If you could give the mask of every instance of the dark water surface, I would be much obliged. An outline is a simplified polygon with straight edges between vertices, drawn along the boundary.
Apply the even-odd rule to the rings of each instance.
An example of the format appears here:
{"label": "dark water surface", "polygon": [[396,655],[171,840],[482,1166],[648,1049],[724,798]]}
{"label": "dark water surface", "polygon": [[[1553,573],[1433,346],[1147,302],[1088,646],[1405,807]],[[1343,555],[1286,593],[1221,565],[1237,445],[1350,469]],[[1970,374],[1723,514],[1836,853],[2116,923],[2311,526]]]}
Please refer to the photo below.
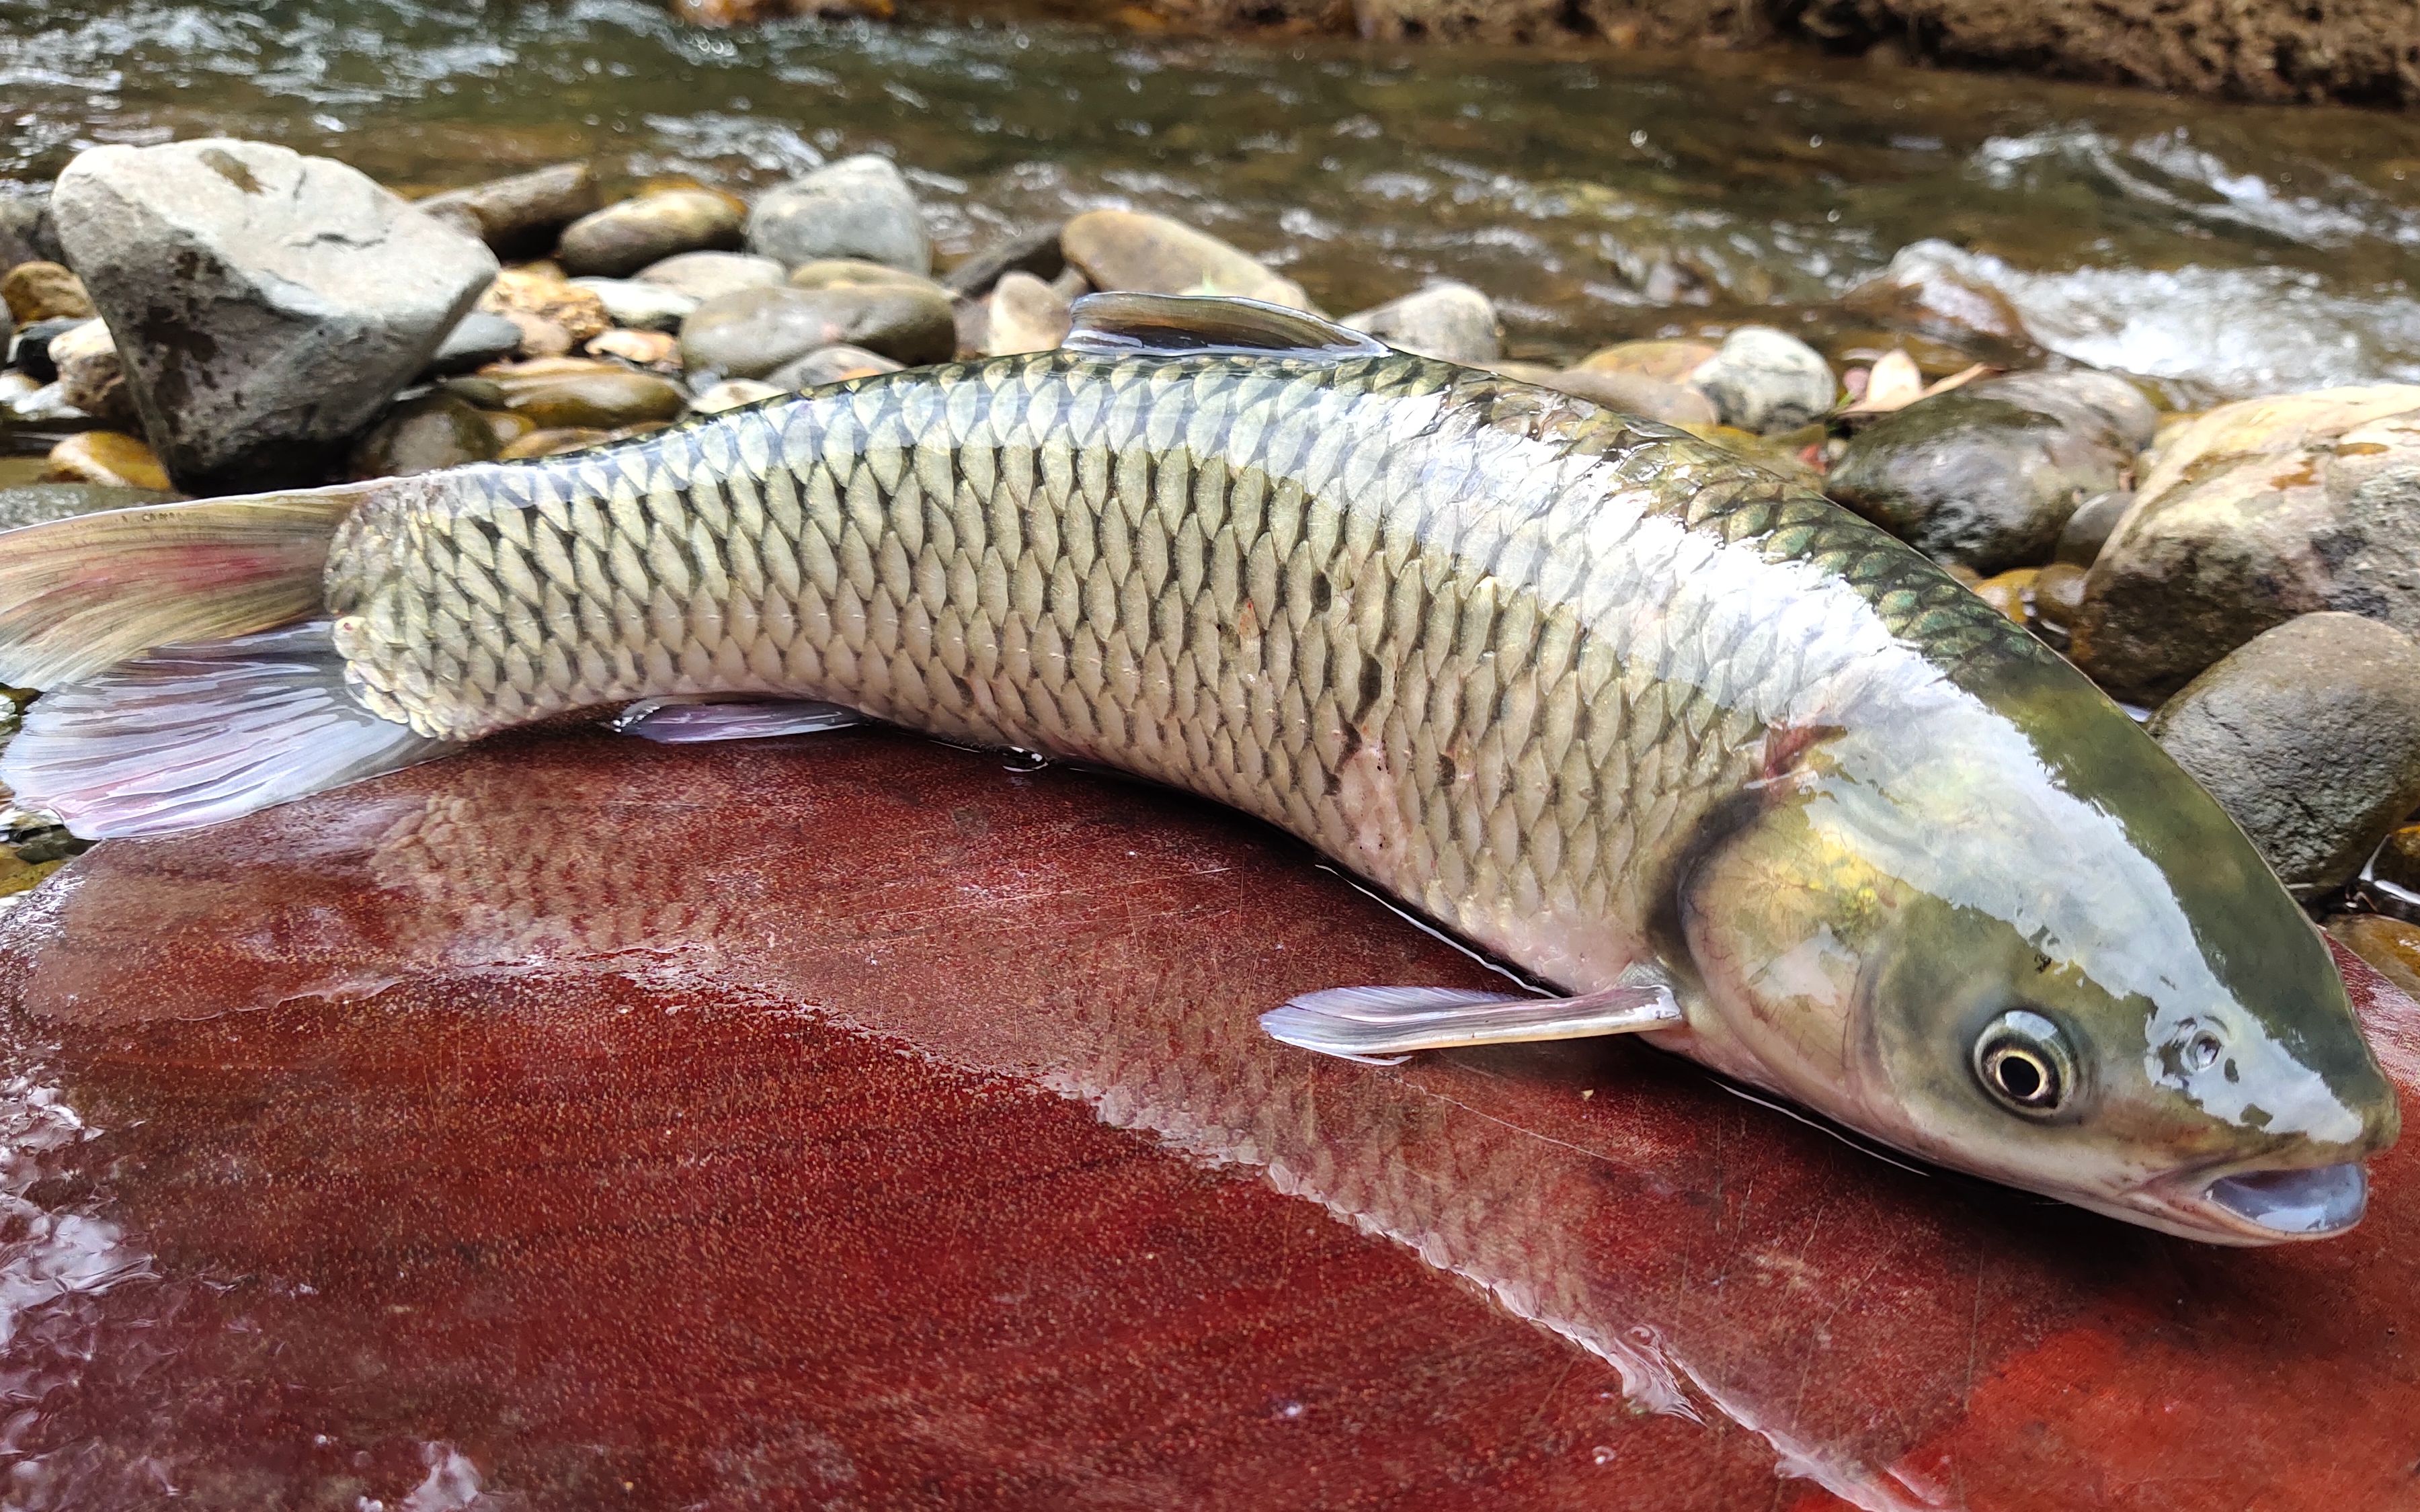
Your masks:
{"label": "dark water surface", "polygon": [[[2333,108],[2277,109],[1787,55],[1685,59],[1393,51],[1339,43],[1246,44],[1110,34],[1066,26],[901,27],[800,22],[741,34],[681,30],[644,0],[344,0],[329,3],[10,0],[0,21],[0,181],[39,184],[85,145],[228,131],[339,156],[406,190],[463,182],[509,167],[587,155],[624,177],[687,175],[736,187],[764,184],[843,151],[885,150],[914,170],[946,254],[962,254],[998,229],[1107,204],[1159,208],[1212,229],[1285,267],[1328,309],[1357,309],[1443,272],[1479,285],[1503,303],[1516,352],[1553,356],[1749,307],[1819,304],[1916,242],[2011,294],[2043,346],[2081,361],[2173,380],[2179,401],[2420,374],[2420,118]],[[1713,307],[1658,309],[1637,286],[1648,281]]]}

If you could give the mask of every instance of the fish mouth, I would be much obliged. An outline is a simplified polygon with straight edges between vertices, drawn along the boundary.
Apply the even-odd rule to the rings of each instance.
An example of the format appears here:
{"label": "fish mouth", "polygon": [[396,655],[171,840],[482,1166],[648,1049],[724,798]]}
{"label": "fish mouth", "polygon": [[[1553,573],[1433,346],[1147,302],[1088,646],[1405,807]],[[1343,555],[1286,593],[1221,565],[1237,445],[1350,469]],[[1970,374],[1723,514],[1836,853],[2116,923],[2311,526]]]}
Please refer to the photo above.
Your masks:
{"label": "fish mouth", "polygon": [[2138,1189],[2130,1201],[2105,1208],[2139,1223],[2206,1242],[2237,1245],[2261,1245],[2327,1239],[2354,1228],[2366,1211],[2368,1184],[2364,1164],[2357,1160],[2319,1165],[2235,1169],[2214,1176],[2204,1174]]}
{"label": "fish mouth", "polygon": [[2203,1192],[2204,1200],[2263,1233],[2284,1239],[2319,1238],[2343,1232],[2357,1224],[2366,1211],[2367,1193],[2366,1172],[2359,1161],[2350,1161],[2327,1165],[2242,1172],[2217,1178]]}

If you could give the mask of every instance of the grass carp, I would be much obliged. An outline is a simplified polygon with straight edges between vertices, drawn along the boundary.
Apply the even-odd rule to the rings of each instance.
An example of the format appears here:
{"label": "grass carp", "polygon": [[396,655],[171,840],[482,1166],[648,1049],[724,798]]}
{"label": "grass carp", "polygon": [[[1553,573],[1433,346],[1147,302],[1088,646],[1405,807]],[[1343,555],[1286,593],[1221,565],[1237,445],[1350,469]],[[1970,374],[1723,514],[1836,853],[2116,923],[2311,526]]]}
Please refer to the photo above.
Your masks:
{"label": "grass carp", "polygon": [[2365,1207],[2364,1157],[2395,1138],[2397,1108],[2317,933],[2219,807],[2085,678],[1916,552],[1817,496],[1684,435],[1494,375],[1397,352],[1311,316],[1237,301],[1116,295],[1087,300],[1063,349],[856,379],[589,452],[339,487],[87,516],[0,535],[0,678],[47,688],[0,767],[20,800],[96,837],[188,828],[420,760],[515,725],[604,709],[638,733],[677,740],[794,733],[870,716],[950,740],[1093,763],[1201,794],[1266,820],[1569,995],[1528,998],[1408,986],[1343,986],[1272,1009],[1264,1025],[1291,1043],[1365,1057],[1497,1041],[1635,1031],[1912,1154],[2197,1239],[2247,1244],[2341,1233]]}

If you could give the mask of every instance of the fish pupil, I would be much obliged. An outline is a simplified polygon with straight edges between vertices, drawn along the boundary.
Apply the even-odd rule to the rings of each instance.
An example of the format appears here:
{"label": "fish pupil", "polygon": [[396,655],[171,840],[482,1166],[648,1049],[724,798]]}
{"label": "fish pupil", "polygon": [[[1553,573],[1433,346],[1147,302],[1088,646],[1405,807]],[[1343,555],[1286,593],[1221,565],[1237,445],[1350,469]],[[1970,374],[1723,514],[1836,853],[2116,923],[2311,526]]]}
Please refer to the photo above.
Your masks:
{"label": "fish pupil", "polygon": [[2021,1052],[2010,1051],[2001,1056],[1995,1063],[1994,1073],[2003,1090],[2020,1102],[2032,1102],[2040,1096],[2048,1081],[2040,1064]]}

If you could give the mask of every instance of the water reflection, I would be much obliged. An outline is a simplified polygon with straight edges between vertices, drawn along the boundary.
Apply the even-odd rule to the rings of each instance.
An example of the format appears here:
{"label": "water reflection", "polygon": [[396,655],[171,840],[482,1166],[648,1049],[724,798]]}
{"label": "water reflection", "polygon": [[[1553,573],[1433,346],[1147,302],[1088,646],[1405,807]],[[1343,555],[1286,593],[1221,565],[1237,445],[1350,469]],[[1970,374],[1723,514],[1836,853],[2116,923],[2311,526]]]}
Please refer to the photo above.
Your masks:
{"label": "water reflection", "polygon": [[999,230],[1109,203],[1166,209],[1269,255],[1338,312],[1374,303],[1439,272],[1474,282],[1504,302],[1517,349],[1569,357],[1603,339],[1828,300],[1912,243],[1942,239],[2010,293],[2049,346],[2076,357],[2180,381],[2179,397],[2420,375],[2420,117],[2331,108],[2279,109],[1786,57],[1566,57],[1139,39],[1049,25],[954,29],[798,23],[737,35],[680,30],[652,0],[495,5],[451,0],[240,3],[236,0],[22,0],[0,39],[0,83],[14,115],[0,146],[0,181],[47,178],[82,145],[225,131],[331,152],[403,186],[461,182],[512,164],[584,155],[626,175],[695,174],[733,184],[764,183],[841,152],[877,147],[915,167],[944,250],[960,254]]}
{"label": "water reflection", "polygon": [[[495,1486],[564,1493],[548,1428],[464,1439],[465,1404],[527,1423],[565,1371],[620,1380],[619,1352],[680,1359],[681,1393],[725,1392],[796,1341],[803,1281],[855,1247],[858,1205],[967,1212],[967,1257],[1033,1228],[1052,1251],[983,1273],[984,1297],[1031,1298],[1054,1265],[1081,1274],[1084,1328],[1125,1327],[1252,1292],[1306,1307],[1295,1331],[1385,1329],[1469,1304],[1446,1278],[1373,1314],[1314,1270],[1197,1278],[1166,1300],[1140,1256],[1214,1257],[1249,1225],[1218,1186],[1186,1200],[1229,1218],[1133,1225],[1076,1170],[1111,1169],[1116,1191],[1175,1180],[1167,1149],[1389,1242],[1613,1367],[1635,1408],[1701,1419],[1637,1489],[1729,1482],[1740,1426],[1783,1468],[1861,1507],[2086,1506],[2124,1475],[2179,1478],[2181,1508],[2331,1433],[2339,1505],[2401,1484],[2410,1356],[2398,1335],[2414,1253],[2399,1151],[2380,1163],[2373,1219],[2351,1238],[2292,1253],[2211,1252],[1955,1178],[1900,1172],[1715,1088],[1690,1067],[1628,1044],[1568,1044],[1437,1057],[1382,1071],[1288,1052],[1256,1033],[1254,1014],[1288,994],[1346,980],[1486,981],[1481,969],[1311,867],[1298,850],[1190,803],[1076,772],[1004,773],[993,759],[873,733],[696,753],[575,737],[514,743],[179,841],[112,843],[37,903],[17,1032],[50,1036],[49,1075],[107,1114],[79,1174],[112,1195],[93,1217],[144,1231],[305,1354],[389,1363],[394,1390],[303,1377],[340,1443],[375,1427],[381,1455],[458,1443]],[[1038,1086],[1150,1142],[1053,1163],[1047,1186],[1026,1185],[1038,1134],[978,1137],[973,1157],[925,1155]],[[893,1265],[845,1311],[876,1367],[920,1379],[951,1355],[945,1311]],[[1534,1405],[1559,1475],[1622,1462],[1645,1429],[1524,1399],[1502,1410],[1512,1441]],[[1453,1399],[1490,1370],[1469,1323],[1443,1357],[1388,1360],[1367,1401]],[[933,1410],[921,1396],[879,1394],[785,1459],[876,1474],[875,1426]],[[628,1271],[677,1257],[695,1272],[662,1317],[621,1310]],[[849,1171],[846,1199],[782,1197],[792,1173],[821,1161]],[[1250,1400],[1334,1408],[1318,1375],[1251,1386]],[[900,1099],[850,1091],[870,1077],[976,1077]],[[1081,1329],[1033,1344],[1062,1375],[1085,1369]],[[2167,1407],[2132,1426],[2105,1421],[2103,1390]],[[836,1073],[814,1024],[845,1026],[858,1070]],[[1186,1356],[1188,1392],[1256,1366]],[[281,1314],[269,1300],[307,1273],[325,1299]],[[674,1338],[704,1328],[724,1341],[700,1365]],[[784,1391],[814,1391],[829,1365],[786,1366]],[[1403,1454],[1468,1458],[1428,1428]],[[229,1367],[212,1345],[168,1389]],[[758,1317],[731,1292],[760,1286],[783,1301]],[[498,1326],[521,1342],[503,1357],[472,1341]],[[765,1431],[743,1392],[725,1428]],[[572,1263],[551,1294],[515,1277]],[[979,1413],[962,1431],[991,1444],[1002,1425]]]}

